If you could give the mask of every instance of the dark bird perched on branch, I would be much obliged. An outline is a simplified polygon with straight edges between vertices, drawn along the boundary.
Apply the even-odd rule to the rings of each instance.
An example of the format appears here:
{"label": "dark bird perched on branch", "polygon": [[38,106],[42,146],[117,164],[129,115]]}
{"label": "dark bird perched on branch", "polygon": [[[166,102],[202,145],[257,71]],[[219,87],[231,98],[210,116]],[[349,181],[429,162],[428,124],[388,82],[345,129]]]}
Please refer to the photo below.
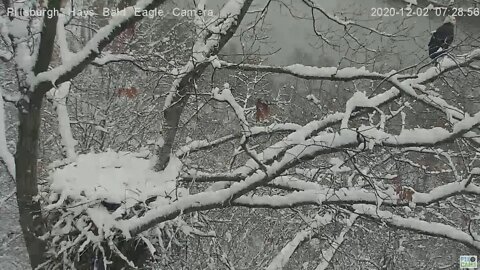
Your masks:
{"label": "dark bird perched on branch", "polygon": [[449,15],[444,19],[444,24],[439,27],[433,34],[428,44],[429,50],[429,55],[431,59],[435,59],[439,56],[445,53],[445,52],[452,43],[454,38],[454,28],[456,21],[455,16]]}

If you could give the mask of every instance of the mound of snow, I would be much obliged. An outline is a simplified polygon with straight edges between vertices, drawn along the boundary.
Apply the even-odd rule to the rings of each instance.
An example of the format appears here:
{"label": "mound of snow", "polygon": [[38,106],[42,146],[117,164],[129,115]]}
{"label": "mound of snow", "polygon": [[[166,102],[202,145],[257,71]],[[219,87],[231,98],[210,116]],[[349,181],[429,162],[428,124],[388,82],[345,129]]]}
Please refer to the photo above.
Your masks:
{"label": "mound of snow", "polygon": [[50,173],[51,186],[51,190],[61,195],[61,201],[68,198],[77,201],[93,201],[97,200],[121,204],[125,207],[130,207],[136,204],[154,196],[158,196],[156,204],[169,203],[170,198],[174,199],[186,192],[184,189],[178,189],[175,180],[179,173],[181,168],[181,164],[180,160],[172,156],[166,170],[157,173],[153,169],[154,161],[144,158],[142,154],[127,152],[116,152],[109,150],[110,151],[99,153],[90,153],[78,156],[77,161],[64,167],[56,169]]}

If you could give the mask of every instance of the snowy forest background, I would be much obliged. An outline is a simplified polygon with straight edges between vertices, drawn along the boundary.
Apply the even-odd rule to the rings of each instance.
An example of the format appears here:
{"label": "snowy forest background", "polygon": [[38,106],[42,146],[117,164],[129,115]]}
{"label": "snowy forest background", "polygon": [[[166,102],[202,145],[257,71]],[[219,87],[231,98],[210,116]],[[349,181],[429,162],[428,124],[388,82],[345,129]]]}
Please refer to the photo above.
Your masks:
{"label": "snowy forest background", "polygon": [[[410,8],[447,7],[449,1],[424,1],[376,0],[361,1],[215,0],[182,1],[148,0],[71,0],[28,1],[2,0],[0,11],[0,269],[310,269],[459,269],[459,255],[480,255],[480,137],[480,112],[477,104],[480,88],[480,16],[458,16],[452,49],[435,63],[428,57],[427,44],[432,32],[443,23],[443,16],[371,16],[373,7]],[[60,15],[51,17],[7,16],[8,7],[29,9],[100,10],[104,7],[125,9],[125,13],[114,17],[96,16],[89,17]],[[202,15],[136,17],[131,6],[139,10],[168,9],[213,10]],[[456,0],[453,6],[480,9],[478,0]]]}

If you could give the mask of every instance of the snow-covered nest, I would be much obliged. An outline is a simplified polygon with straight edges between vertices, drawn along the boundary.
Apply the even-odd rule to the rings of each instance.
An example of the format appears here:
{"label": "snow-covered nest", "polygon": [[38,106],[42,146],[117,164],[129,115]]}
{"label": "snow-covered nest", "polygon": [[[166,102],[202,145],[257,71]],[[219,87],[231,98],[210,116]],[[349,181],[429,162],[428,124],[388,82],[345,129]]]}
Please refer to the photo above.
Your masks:
{"label": "snow-covered nest", "polygon": [[111,150],[102,153],[91,153],[79,155],[75,162],[51,172],[50,176],[51,184],[50,188],[52,192],[60,195],[60,199],[53,205],[49,206],[53,208],[60,205],[67,199],[84,202],[104,201],[110,203],[122,204],[123,208],[131,207],[153,197],[157,197],[155,205],[168,204],[170,200],[185,194],[186,190],[177,188],[175,180],[181,168],[180,160],[172,156],[166,170],[157,173],[153,169],[154,161],[145,157],[145,153],[115,152]]}
{"label": "snow-covered nest", "polygon": [[[158,172],[153,170],[155,160],[148,157],[148,151],[143,153],[120,152],[110,151],[99,153],[91,153],[79,155],[74,162],[63,167],[54,169],[50,173],[49,177],[50,183],[47,210],[56,210],[58,214],[51,217],[57,220],[52,222],[53,226],[43,238],[48,240],[51,257],[47,262],[49,269],[62,264],[64,269],[73,269],[69,266],[80,262],[80,256],[102,256],[105,269],[111,254],[105,250],[105,245],[120,258],[125,260],[132,265],[121,252],[114,247],[118,242],[130,237],[128,232],[119,227],[119,222],[142,215],[147,211],[164,207],[180,197],[188,194],[188,190],[177,186],[176,179],[183,164],[173,154],[165,170]],[[145,243],[153,257],[158,256],[154,249],[158,248],[165,254],[169,251],[170,244],[164,245],[173,239],[179,229],[187,235],[194,234],[213,235],[213,233],[205,233],[189,225],[179,217],[158,225],[154,230],[146,231],[135,237]]]}

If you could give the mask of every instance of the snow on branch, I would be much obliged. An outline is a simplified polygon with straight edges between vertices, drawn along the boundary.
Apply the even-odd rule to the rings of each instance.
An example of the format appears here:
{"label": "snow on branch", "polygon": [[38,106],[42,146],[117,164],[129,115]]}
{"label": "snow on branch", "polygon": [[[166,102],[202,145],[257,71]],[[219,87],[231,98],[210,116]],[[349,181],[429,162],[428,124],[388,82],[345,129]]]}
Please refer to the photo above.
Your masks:
{"label": "snow on branch", "polygon": [[133,23],[142,19],[142,16],[137,16],[135,11],[150,10],[165,2],[165,0],[140,0],[134,5],[126,8],[116,16],[112,17],[107,25],[99,29],[98,31],[81,50],[76,53],[72,54],[69,60],[50,70],[38,74],[33,80],[31,84],[36,85],[45,82],[52,82],[52,84],[56,85],[69,80],[79,73],[99,55],[102,49],[106,47],[116,36]]}
{"label": "snow on branch", "polygon": [[[269,182],[266,186],[279,189],[290,191],[319,190],[326,187],[314,182],[311,182],[299,179],[290,175],[282,175],[275,178]],[[203,172],[196,170],[191,169],[178,180],[181,182],[198,182],[196,183],[205,182],[238,182],[246,178],[246,176],[239,175],[228,173],[209,173]]]}
{"label": "snow on branch", "polygon": [[242,127],[242,131],[243,135],[240,142],[242,148],[245,152],[249,156],[258,163],[260,167],[265,171],[267,170],[265,166],[258,158],[255,151],[250,150],[247,144],[248,140],[251,135],[250,127],[245,115],[243,107],[238,104],[231,92],[230,87],[228,83],[226,83],[222,92],[217,88],[213,89],[213,98],[219,101],[227,102],[234,111],[237,117],[240,121]]}
{"label": "snow on branch", "polygon": [[288,262],[290,258],[298,247],[304,242],[309,240],[314,234],[313,230],[309,228],[301,231],[297,233],[295,237],[282,248],[282,249],[270,263],[266,270],[281,270]]}
{"label": "snow on branch", "polygon": [[431,67],[422,73],[401,75],[394,72],[386,73],[379,73],[367,70],[363,67],[359,68],[353,67],[342,68],[334,67],[320,67],[297,64],[286,66],[272,66],[266,65],[244,64],[232,63],[218,59],[219,67],[224,68],[248,71],[257,71],[291,75],[300,78],[312,80],[323,80],[346,81],[362,79],[383,80],[389,80],[391,78],[398,80],[404,80],[401,84],[415,85],[429,83],[433,81],[443,74],[450,71],[463,67],[468,67],[472,62],[480,60],[480,49],[476,49],[467,54],[459,56],[454,60],[450,59],[443,59],[440,66],[436,67]]}
{"label": "snow on branch", "polygon": [[249,124],[247,120],[242,106],[240,106],[231,92],[230,87],[228,83],[226,83],[223,90],[221,92],[219,88],[217,88],[213,89],[212,93],[214,99],[219,101],[226,102],[231,106],[240,122],[243,132],[243,136],[250,136],[251,134]]}
{"label": "snow on branch", "polygon": [[335,239],[330,245],[330,247],[326,250],[321,250],[322,254],[320,259],[321,261],[314,270],[325,270],[329,266],[330,262],[333,258],[333,257],[346,238],[346,234],[350,231],[358,216],[357,214],[351,213],[346,225]]}
{"label": "snow on branch", "polygon": [[355,213],[365,217],[369,217],[384,222],[389,226],[422,234],[449,239],[461,243],[478,251],[480,251],[480,241],[475,240],[471,235],[451,226],[435,222],[429,222],[414,218],[405,218],[394,214],[388,211],[383,211],[374,206],[370,205],[359,204],[351,206],[355,211]]}
{"label": "snow on branch", "polygon": [[348,128],[348,122],[351,115],[357,108],[371,108],[371,107],[375,108],[380,112],[382,116],[381,121],[381,126],[383,131],[386,118],[385,120],[385,114],[380,110],[374,106],[372,106],[372,103],[368,98],[364,92],[355,92],[353,95],[346,103],[345,117],[342,119],[341,128],[344,129]]}
{"label": "snow on branch", "polygon": [[361,188],[343,188],[336,190],[329,187],[316,187],[318,188],[295,192],[285,195],[273,195],[269,196],[265,195],[243,196],[232,202],[233,205],[254,208],[269,208],[278,209],[308,205],[348,204],[362,204],[377,205],[380,199],[383,205],[390,206],[406,206],[410,205],[421,206],[427,206],[450,197],[469,194],[471,195],[480,196],[480,187],[471,183],[466,188],[463,182],[453,182],[437,187],[426,193],[413,191],[411,199],[407,200],[400,195],[391,187],[386,190],[369,190]]}
{"label": "snow on branch", "polygon": [[57,43],[59,47],[60,51],[60,56],[62,60],[62,62],[66,62],[70,56],[71,55],[71,51],[69,49],[65,27],[65,15],[60,13],[58,17],[57,28],[57,33],[56,31],[57,37]]}
{"label": "snow on branch", "polygon": [[[212,192],[206,192],[194,195],[188,198],[182,198],[178,205],[170,205],[168,209],[157,209],[148,213],[144,217],[134,220],[134,224],[123,223],[133,233],[149,227],[152,223],[159,222],[183,213],[198,210],[220,207],[226,204],[253,207],[290,207],[298,205],[332,203],[367,203],[378,204],[378,195],[372,192],[357,190],[342,190],[338,192],[330,190],[313,190],[293,193],[285,196],[267,197],[235,197],[258,186],[268,184],[268,178],[274,178],[303,160],[309,159],[318,155],[330,153],[358,145],[357,132],[350,130],[343,130],[339,133],[320,132],[317,136],[310,137],[315,133],[335,123],[339,123],[344,117],[343,112],[327,116],[324,120],[311,122],[290,135],[284,140],[271,147],[267,148],[259,157],[264,161],[268,159],[272,161],[281,155],[282,159],[269,166],[266,175],[258,171],[257,161],[252,164],[251,160],[245,166],[234,172],[245,177],[243,181],[233,184],[230,188]],[[479,123],[479,113],[473,117],[468,117],[455,125],[452,132],[440,128],[426,129],[403,130],[400,135],[388,134],[374,127],[362,127],[361,131],[364,136],[378,144],[390,146],[430,146],[449,141],[459,137]],[[424,203],[430,203],[434,200],[462,193],[478,193],[478,187],[471,185],[465,186],[462,182],[448,187],[451,192],[453,187],[457,187],[457,191],[445,194],[440,188],[435,190],[437,198],[426,202],[429,196],[423,197]],[[412,201],[406,201],[391,188],[385,198],[381,198],[386,204],[397,205],[407,205],[412,202],[422,204],[422,194],[413,195]],[[397,88],[393,88],[386,92],[371,98],[371,106],[396,98],[399,93]]]}
{"label": "snow on branch", "polygon": [[[65,30],[65,14],[59,14],[59,19],[57,25],[57,42],[59,46],[60,50],[60,54],[62,59],[62,63],[66,63],[70,55],[72,54],[69,49],[68,46],[67,38]],[[104,53],[93,60],[92,64],[97,66],[101,66],[105,65],[109,63],[120,62],[125,61],[132,62],[136,61],[134,56],[126,54],[118,54]]]}
{"label": "snow on branch", "polygon": [[180,69],[178,78],[174,81],[164,104],[164,110],[177,102],[184,94],[186,86],[190,84],[191,80],[203,72],[210,63],[210,58],[214,57],[233,35],[251,4],[254,0],[229,0],[220,11],[218,18],[211,18],[215,23],[202,29],[193,47],[193,54],[190,60]]}
{"label": "snow on branch", "polygon": [[388,75],[366,70],[365,67],[360,68],[350,67],[343,68],[331,67],[318,67],[299,64],[295,64],[287,66],[273,66],[249,64],[240,64],[232,63],[220,60],[218,62],[221,68],[235,69],[249,71],[269,72],[274,73],[291,75],[300,78],[312,80],[323,80],[344,81],[348,81],[362,79],[366,79],[381,80],[386,79]]}
{"label": "snow on branch", "polygon": [[238,138],[242,136],[241,134],[231,134],[211,141],[205,140],[195,140],[181,147],[180,148],[180,149],[176,151],[175,155],[178,157],[182,157],[189,154],[190,153],[196,152],[205,149],[209,149],[217,145],[219,145],[232,140],[236,138]]}
{"label": "snow on branch", "polygon": [[92,61],[92,64],[99,66],[101,66],[105,65],[109,63],[120,62],[126,61],[131,62],[135,61],[135,57],[131,55],[125,54],[116,54],[106,53]]}
{"label": "snow on branch", "polygon": [[[217,139],[211,141],[203,140],[196,140],[191,142],[186,145],[182,146],[179,150],[176,151],[176,156],[181,157],[186,155],[190,153],[193,153],[198,151],[210,149],[214,147],[229,141],[240,138],[244,135],[240,133],[238,134],[233,134],[227,135]],[[249,136],[255,136],[286,132],[292,132],[298,130],[302,126],[294,123],[274,123],[268,126],[254,126],[249,128],[251,135]]]}
{"label": "snow on branch", "polygon": [[[13,155],[9,152],[6,136],[6,120],[5,113],[4,102],[3,98],[0,98],[0,158],[5,164],[10,175],[15,179],[15,163]],[[0,97],[2,97],[2,92],[3,92],[2,88],[0,88]]]}
{"label": "snow on branch", "polygon": [[[456,60],[446,59],[442,60],[439,67],[431,67],[424,72],[413,75],[400,75],[393,72],[384,74],[368,71],[363,68],[351,68],[339,69],[335,67],[320,67],[307,66],[298,64],[284,67],[244,64],[236,64],[220,61],[223,67],[251,71],[266,71],[276,73],[288,74],[296,77],[314,80],[342,80],[371,79],[388,81],[394,86],[383,93],[370,98],[368,107],[374,108],[396,99],[403,93],[417,100],[446,114],[452,124],[462,120],[466,114],[462,110],[451,105],[442,98],[427,93],[423,93],[418,94],[415,90],[419,85],[431,82],[438,78],[442,74],[459,68],[469,66],[472,62],[480,60],[480,49],[476,49],[465,55],[458,56]],[[475,143],[480,144],[480,140],[475,132],[468,132],[463,134]],[[332,122],[333,115],[329,115],[323,119],[330,118]],[[345,116],[343,115],[339,121],[343,120]]]}
{"label": "snow on branch", "polygon": [[347,132],[342,136],[334,133],[330,133],[305,142],[288,150],[283,159],[270,166],[266,167],[264,171],[258,171],[247,177],[243,181],[232,184],[230,188],[216,191],[206,192],[188,196],[166,206],[148,211],[144,216],[124,221],[119,221],[119,229],[123,229],[124,233],[134,235],[151,227],[158,223],[175,217],[183,213],[220,207],[227,205],[231,205],[232,201],[259,186],[266,184],[270,179],[280,175],[287,169],[299,163],[303,159],[309,159],[321,153],[329,153],[337,151],[344,147],[357,145],[356,132]]}
{"label": "snow on branch", "polygon": [[[264,164],[270,163],[282,154],[284,158],[277,165],[284,163],[288,168],[297,164],[303,160],[308,159],[320,154],[337,152],[343,149],[357,146],[362,143],[358,141],[358,134],[362,135],[373,148],[374,144],[392,147],[431,146],[451,141],[462,136],[480,123],[480,112],[455,124],[452,132],[438,127],[430,129],[403,129],[399,135],[389,134],[374,126],[362,126],[356,131],[344,129],[339,133],[330,133],[324,132],[310,138],[314,132],[340,122],[344,119],[344,113],[337,113],[328,116],[323,120],[311,122],[288,136],[283,140],[271,146],[258,155],[257,158]],[[255,172],[260,167],[257,161],[250,159],[241,167],[232,172],[229,176],[224,178],[225,181],[230,181],[236,178],[241,179]],[[381,104],[385,97],[385,93],[369,99],[370,105]],[[221,175],[215,179],[221,179],[226,175]],[[200,175],[193,175],[192,178],[201,177]]]}
{"label": "snow on branch", "polygon": [[267,170],[265,166],[258,158],[255,151],[250,150],[247,144],[250,136],[251,135],[250,128],[248,121],[247,121],[243,107],[238,104],[231,92],[230,87],[228,83],[226,83],[222,92],[216,87],[213,91],[213,98],[219,101],[223,101],[228,103],[233,110],[234,110],[235,114],[240,121],[242,127],[242,131],[243,135],[240,142],[242,148],[245,152],[249,156],[258,163],[260,167],[265,171]]}
{"label": "snow on branch", "polygon": [[[288,262],[290,258],[300,245],[306,241],[309,241],[314,235],[314,229],[320,224],[316,224],[313,228],[309,228],[301,231],[297,233],[295,237],[285,245],[282,249],[274,258],[266,269],[269,270],[281,270]],[[321,251],[320,262],[315,269],[318,270],[323,270],[327,268],[331,260],[335,254],[338,249],[345,240],[345,235],[349,232],[352,227],[358,216],[357,214],[351,213],[350,218],[346,221],[346,225],[341,231],[337,237],[331,243],[329,248]]]}
{"label": "snow on branch", "polygon": [[277,188],[292,191],[315,190],[319,190],[325,187],[315,182],[312,182],[301,180],[295,177],[288,175],[282,175],[270,181],[268,185]]}
{"label": "snow on branch", "polygon": [[[335,113],[329,115],[322,119],[313,121],[307,124],[296,131],[290,134],[282,140],[267,148],[263,152],[259,154],[261,161],[265,164],[272,162],[276,158],[282,155],[291,147],[303,142],[318,132],[339,122],[343,119],[344,113]],[[252,160],[248,160],[245,165],[237,169],[232,173],[242,175],[248,175],[252,173],[258,169],[258,164]]]}
{"label": "snow on branch", "polygon": [[[59,88],[53,88],[47,93],[47,97],[51,99],[55,108],[57,115],[59,131],[63,148],[67,161],[71,161],[76,160],[77,156],[75,149],[77,142],[73,137],[70,125],[70,119],[67,107],[67,99],[70,89],[71,83],[68,81],[59,85]],[[57,43],[60,49],[60,56],[62,63],[67,62],[72,53],[69,49],[67,39],[65,28],[65,14],[59,14],[57,25]]]}
{"label": "snow on branch", "polygon": [[157,163],[157,169],[162,169],[168,159],[168,155],[171,153],[179,121],[188,97],[187,93],[194,85],[195,80],[201,75],[210,64],[210,59],[216,55],[233,36],[248,10],[254,0],[231,0],[222,7],[218,20],[214,21],[218,28],[214,33],[209,27],[201,30],[193,46],[193,53],[189,60],[180,70],[177,76],[173,82],[165,99],[164,106],[166,136],[165,143],[160,148],[158,152],[159,159]]}
{"label": "snow on branch", "polygon": [[[290,168],[302,162],[313,158],[319,155],[337,152],[343,149],[358,146],[357,132],[350,130],[343,130],[339,133],[333,133],[323,132],[313,138],[296,142],[294,146],[286,151],[282,158],[266,168],[262,171],[256,170],[242,181],[234,183],[229,188],[216,191],[204,192],[182,198],[167,206],[148,211],[144,216],[125,221],[120,221],[119,227],[126,233],[136,234],[153,226],[158,223],[175,217],[183,213],[220,207],[235,204],[259,206],[267,201],[269,207],[276,206],[284,207],[287,205],[306,204],[306,198],[309,204],[313,202],[321,204],[325,201],[334,200],[341,201],[342,199],[356,203],[364,200],[377,202],[376,194],[360,190],[320,191],[309,191],[294,193],[284,196],[271,196],[269,200],[260,197],[260,201],[255,201],[257,197],[240,197],[259,186],[265,185],[272,179],[280,175]],[[451,140],[460,135],[466,130],[477,124],[480,119],[480,112],[472,122],[469,118],[451,133],[445,130],[439,133],[437,129],[425,130],[404,131],[400,136],[391,135],[371,127],[363,131],[369,137],[379,143],[392,146],[432,145]],[[430,139],[421,136],[425,134],[431,135],[437,134]],[[392,198],[399,198],[394,195],[392,193]],[[394,193],[393,189],[389,192]]]}
{"label": "snow on branch", "polygon": [[58,88],[54,88],[47,92],[47,95],[53,102],[57,115],[59,132],[61,137],[61,141],[65,155],[68,161],[72,161],[76,159],[77,155],[75,151],[75,146],[77,145],[77,141],[73,137],[73,136],[70,124],[70,118],[68,112],[66,101],[68,95],[70,90],[71,82],[63,82]]}
{"label": "snow on branch", "polygon": [[405,147],[410,146],[433,146],[453,140],[462,136],[480,124],[480,111],[471,117],[467,116],[462,120],[456,123],[452,128],[452,132],[440,127],[436,127],[429,129],[418,128],[412,129],[405,129],[398,135],[393,135],[383,132],[382,130],[376,129],[371,126],[361,126],[358,131],[360,133],[368,139],[373,139],[375,143],[379,143],[386,146],[401,146]]}
{"label": "snow on branch", "polygon": [[[287,153],[301,160],[310,156],[316,155],[325,150],[322,145],[329,145],[329,151],[334,152],[341,150],[334,147],[343,148],[347,148],[357,146],[362,143],[358,141],[357,135],[360,134],[367,139],[370,144],[379,144],[384,146],[397,147],[422,146],[432,146],[450,141],[462,136],[480,123],[480,112],[472,117],[468,117],[454,125],[452,132],[438,127],[430,129],[405,129],[398,135],[389,134],[373,126],[362,126],[356,131],[344,129],[339,133],[330,133],[324,132],[310,139],[305,139],[310,133],[305,132],[306,127],[312,127],[319,124],[327,125],[332,120],[337,123],[340,122],[345,114],[341,113],[337,113],[329,116],[322,121],[318,121],[312,122],[303,128],[291,134],[284,140],[266,149],[263,153],[259,154],[261,161],[265,164],[276,157],[281,153]],[[246,175],[258,169],[256,162],[249,160],[246,165],[234,171],[237,174]],[[376,101],[372,97],[371,104],[376,104]]]}

